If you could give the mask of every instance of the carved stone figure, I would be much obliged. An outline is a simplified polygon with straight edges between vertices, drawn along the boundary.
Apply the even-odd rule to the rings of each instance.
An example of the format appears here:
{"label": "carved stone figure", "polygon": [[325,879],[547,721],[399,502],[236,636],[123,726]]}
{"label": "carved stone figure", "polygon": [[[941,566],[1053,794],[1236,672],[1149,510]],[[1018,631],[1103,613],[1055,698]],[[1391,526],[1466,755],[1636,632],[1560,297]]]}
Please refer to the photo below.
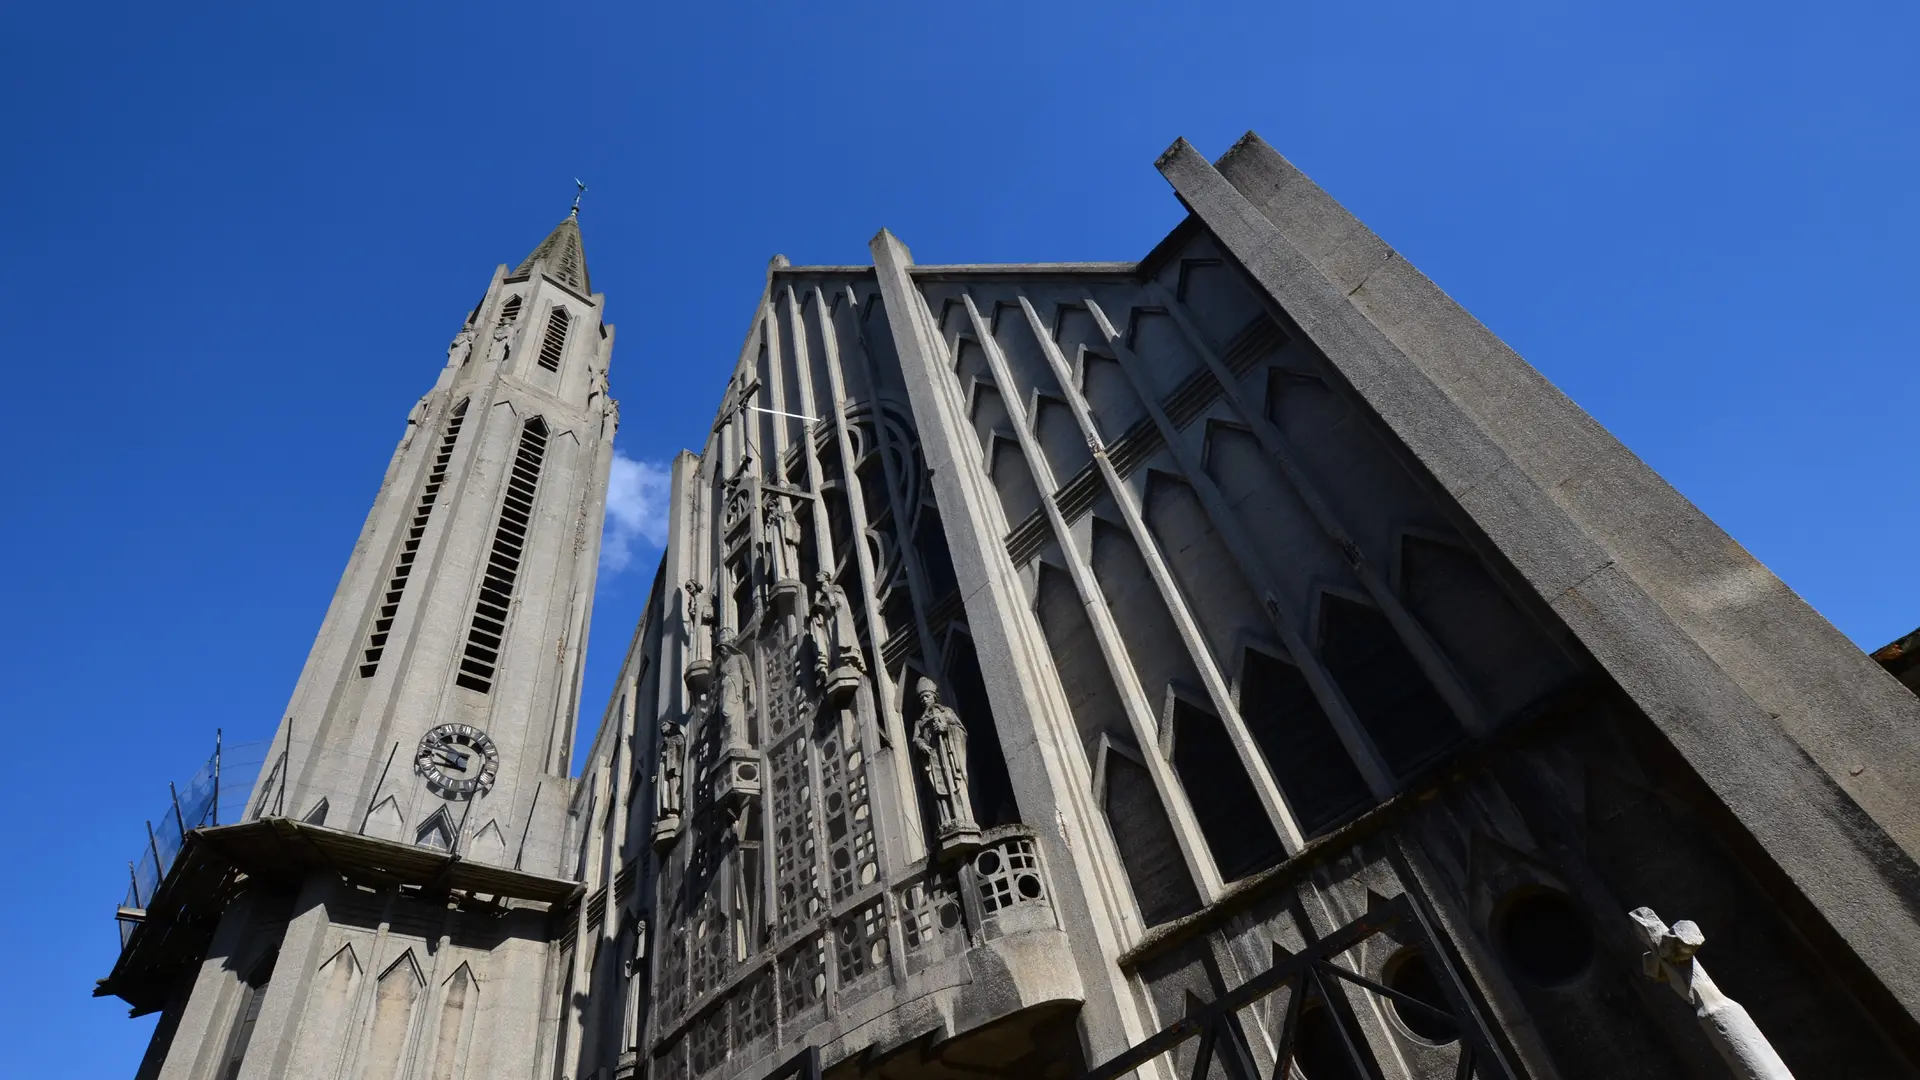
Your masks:
{"label": "carved stone figure", "polygon": [[689,659],[682,675],[690,691],[696,696],[704,694],[710,683],[712,664],[703,647],[704,637],[701,628],[713,621],[712,607],[704,595],[705,586],[697,580],[689,579],[684,585],[684,608],[689,647]]}
{"label": "carved stone figure", "polygon": [[732,627],[722,627],[717,634],[715,649],[715,713],[722,726],[722,738],[729,751],[747,749],[748,718],[747,714],[748,688],[751,676],[746,655],[736,644],[736,633]]}
{"label": "carved stone figure", "polygon": [[808,616],[808,633],[813,645],[816,674],[831,696],[840,701],[858,685],[867,668],[859,643],[851,605],[846,594],[829,572],[817,573],[815,594]]}
{"label": "carved stone figure", "polygon": [[926,757],[926,772],[936,800],[939,834],[943,841],[977,838],[979,830],[973,814],[967,784],[967,734],[963,723],[955,711],[940,702],[937,684],[923,676],[916,687],[923,710],[914,730],[913,743]]}
{"label": "carved stone figure", "polygon": [[660,819],[680,816],[682,809],[682,778],[685,762],[685,742],[684,725],[668,719],[664,723],[661,755],[656,778],[656,816]]}
{"label": "carved stone figure", "polygon": [[1650,951],[1643,955],[1643,970],[1654,981],[1667,983],[1676,995],[1694,1009],[1703,1033],[1741,1080],[1792,1080],[1792,1074],[1743,1006],[1723,994],[1694,956],[1704,942],[1704,935],[1696,924],[1682,919],[1669,927],[1650,908],[1640,907],[1629,913],[1636,934]]}
{"label": "carved stone figure", "polygon": [[462,328],[449,346],[448,359],[449,366],[464,366],[469,360],[476,334],[473,326],[469,325]]}
{"label": "carved stone figure", "polygon": [[513,329],[513,323],[508,321],[501,321],[493,330],[488,360],[496,362],[504,362],[507,358],[509,350],[509,342]]}
{"label": "carved stone figure", "polygon": [[764,558],[770,580],[777,583],[799,580],[801,534],[798,520],[786,497],[779,494],[773,494],[766,501],[763,514],[765,535],[763,541]]}
{"label": "carved stone figure", "polygon": [[705,586],[697,580],[689,579],[684,585],[685,619],[690,630],[710,621],[710,610],[703,597]]}
{"label": "carved stone figure", "polygon": [[685,764],[685,742],[684,725],[671,720],[664,721],[661,755],[655,780],[656,811],[654,829],[654,842],[657,847],[664,847],[678,835],[682,808],[682,776]]}

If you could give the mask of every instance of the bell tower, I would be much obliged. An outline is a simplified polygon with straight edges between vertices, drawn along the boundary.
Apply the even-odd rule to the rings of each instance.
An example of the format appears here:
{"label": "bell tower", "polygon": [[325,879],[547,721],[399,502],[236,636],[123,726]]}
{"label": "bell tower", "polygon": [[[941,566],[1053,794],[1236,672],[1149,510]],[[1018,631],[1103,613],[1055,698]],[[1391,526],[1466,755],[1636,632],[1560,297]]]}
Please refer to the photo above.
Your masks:
{"label": "bell tower", "polygon": [[606,382],[614,335],[588,277],[577,204],[517,267],[500,266],[451,343],[435,383],[413,408],[283,717],[242,821],[194,831],[154,897],[153,911],[102,988],[164,1015],[140,1075],[178,1080],[526,1075],[554,1053],[546,1012],[555,909],[576,897],[578,870],[563,856],[573,783],[568,777],[617,411]]}
{"label": "bell tower", "polygon": [[468,859],[553,873],[560,868],[526,864],[537,790],[566,782],[616,413],[606,387],[613,332],[600,321],[603,297],[591,292],[576,208],[514,270],[501,267],[453,342],[437,382],[414,409],[292,698],[279,737],[284,754],[258,785],[259,810],[389,840],[455,850]]}

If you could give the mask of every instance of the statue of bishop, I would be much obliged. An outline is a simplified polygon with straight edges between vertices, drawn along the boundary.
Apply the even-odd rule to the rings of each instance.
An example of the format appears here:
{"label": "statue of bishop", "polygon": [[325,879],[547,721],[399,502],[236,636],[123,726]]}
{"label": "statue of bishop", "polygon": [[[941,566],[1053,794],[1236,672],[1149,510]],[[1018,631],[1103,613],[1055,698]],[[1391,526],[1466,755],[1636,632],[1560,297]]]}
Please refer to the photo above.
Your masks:
{"label": "statue of bishop", "polygon": [[922,676],[916,687],[922,710],[913,735],[913,743],[926,758],[926,771],[936,802],[939,835],[944,845],[950,849],[978,839],[979,829],[971,806],[967,780],[967,734],[963,722],[954,710],[940,702],[937,683]]}

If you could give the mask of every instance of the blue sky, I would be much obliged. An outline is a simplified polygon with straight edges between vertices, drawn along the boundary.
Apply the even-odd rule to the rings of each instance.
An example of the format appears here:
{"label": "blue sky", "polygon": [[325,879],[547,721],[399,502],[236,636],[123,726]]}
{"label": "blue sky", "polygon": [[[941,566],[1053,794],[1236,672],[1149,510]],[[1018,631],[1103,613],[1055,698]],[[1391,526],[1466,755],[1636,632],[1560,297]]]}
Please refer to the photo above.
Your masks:
{"label": "blue sky", "polygon": [[1920,235],[1913,4],[1432,3],[1143,5],[569,5],[14,4],[0,18],[0,91],[13,106],[0,165],[0,351],[16,408],[4,426],[0,700],[12,765],[0,809],[13,824],[0,918],[9,964],[0,995],[0,1072],[87,1077],[131,1076],[151,1025],[87,994],[116,949],[110,912],[167,781],[191,774],[219,726],[233,739],[266,738],[283,706],[411,404],[431,383],[448,341],[499,262],[516,263],[565,212],[576,174],[592,185],[582,214],[592,275],[620,332],[615,363],[626,565],[602,573],[584,713],[596,719],[656,562],[650,466],[701,440],[773,253],[815,263],[866,261],[867,238],[887,225],[926,262],[1139,258],[1182,214],[1151,162],[1178,135],[1215,155],[1255,128],[1552,378],[1862,646],[1876,646],[1920,624],[1920,587],[1907,561],[1920,521],[1914,453],[1914,246]]}

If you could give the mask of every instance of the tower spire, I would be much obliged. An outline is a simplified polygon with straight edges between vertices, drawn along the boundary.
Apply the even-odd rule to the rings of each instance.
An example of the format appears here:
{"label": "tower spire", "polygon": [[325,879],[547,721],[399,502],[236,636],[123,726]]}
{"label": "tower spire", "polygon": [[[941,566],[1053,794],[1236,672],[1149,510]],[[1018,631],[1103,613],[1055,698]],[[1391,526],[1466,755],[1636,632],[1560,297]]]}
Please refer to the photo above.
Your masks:
{"label": "tower spire", "polygon": [[[584,252],[583,240],[578,223],[579,195],[576,196],[572,210],[518,266],[513,273],[517,277],[529,273],[536,261],[545,260],[549,276],[581,294],[590,295],[591,289]],[[584,193],[585,185],[580,183],[580,193]]]}

